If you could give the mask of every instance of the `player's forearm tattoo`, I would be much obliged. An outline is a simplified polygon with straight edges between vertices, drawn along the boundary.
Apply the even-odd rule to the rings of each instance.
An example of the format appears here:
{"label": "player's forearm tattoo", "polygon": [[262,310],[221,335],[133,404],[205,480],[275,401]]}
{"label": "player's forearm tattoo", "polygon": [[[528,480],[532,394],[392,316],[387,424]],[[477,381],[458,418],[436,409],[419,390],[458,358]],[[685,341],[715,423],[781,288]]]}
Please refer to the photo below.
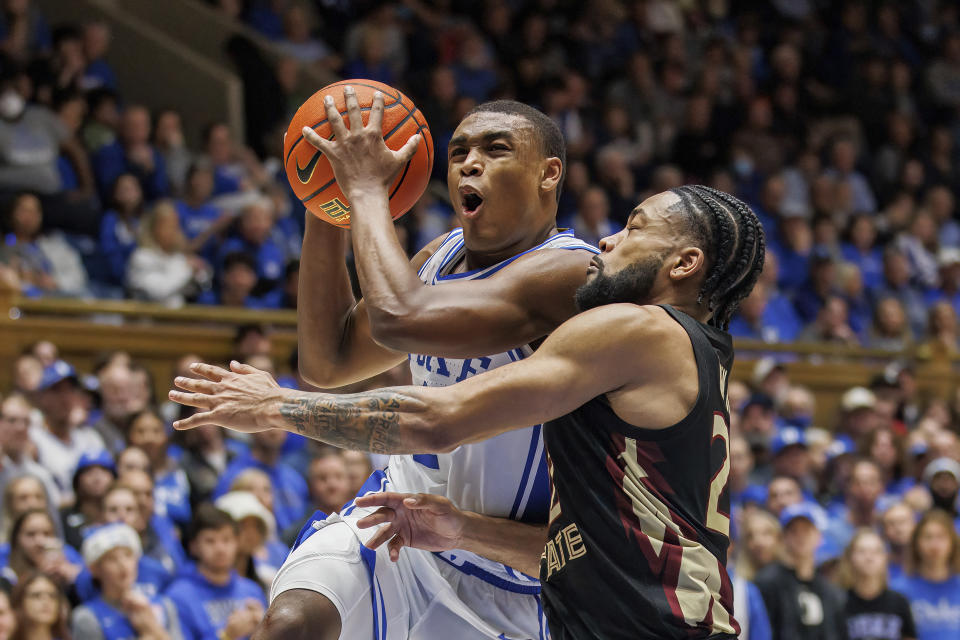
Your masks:
{"label": "player's forearm tattoo", "polygon": [[422,401],[391,389],[382,389],[374,392],[345,395],[303,394],[288,397],[280,406],[280,414],[302,435],[344,448],[387,454],[406,451],[415,445],[402,425],[402,413],[419,413],[425,406]]}

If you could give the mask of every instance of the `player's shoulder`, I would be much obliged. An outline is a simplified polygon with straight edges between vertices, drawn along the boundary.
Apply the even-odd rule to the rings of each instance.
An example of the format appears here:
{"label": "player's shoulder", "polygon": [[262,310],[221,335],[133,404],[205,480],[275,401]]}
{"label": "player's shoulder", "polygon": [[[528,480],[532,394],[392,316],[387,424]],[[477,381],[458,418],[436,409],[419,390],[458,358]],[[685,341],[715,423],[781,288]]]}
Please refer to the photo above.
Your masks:
{"label": "player's shoulder", "polygon": [[415,254],[410,261],[412,267],[418,270],[429,260],[454,232],[452,231],[443,234],[432,240]]}
{"label": "player's shoulder", "polygon": [[654,305],[641,305],[630,303],[614,303],[598,306],[578,314],[562,325],[555,334],[558,341],[576,345],[576,351],[591,350],[597,355],[628,361],[641,354],[651,361],[657,352],[675,349],[678,341],[688,340],[684,329],[662,308]]}

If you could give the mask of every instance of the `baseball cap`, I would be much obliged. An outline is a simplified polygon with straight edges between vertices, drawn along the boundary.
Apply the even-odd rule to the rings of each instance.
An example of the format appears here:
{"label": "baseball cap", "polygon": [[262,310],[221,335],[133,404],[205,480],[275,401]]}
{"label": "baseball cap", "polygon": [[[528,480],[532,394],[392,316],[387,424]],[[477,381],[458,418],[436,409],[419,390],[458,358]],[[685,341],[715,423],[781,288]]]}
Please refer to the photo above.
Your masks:
{"label": "baseball cap", "polygon": [[752,378],[754,385],[760,385],[773,371],[777,370],[784,371],[784,366],[776,361],[776,359],[770,356],[765,356],[757,361],[753,369]]}
{"label": "baseball cap", "polygon": [[927,464],[923,473],[923,480],[925,484],[929,484],[938,473],[948,473],[952,475],[956,481],[960,482],[960,463],[948,457],[939,457]]}
{"label": "baseball cap", "polygon": [[64,360],[56,360],[44,369],[38,390],[46,390],[60,382],[67,379],[77,382],[78,378],[75,368]]}
{"label": "baseball cap", "polygon": [[92,453],[90,452],[82,454],[75,469],[74,476],[78,475],[83,471],[90,467],[99,466],[108,470],[116,476],[117,474],[115,463],[113,458],[107,450],[103,449]]}
{"label": "baseball cap", "polygon": [[937,263],[940,268],[945,267],[960,263],[960,248],[952,247],[947,247],[940,249],[937,255]]}
{"label": "baseball cap", "polygon": [[761,505],[765,504],[768,498],[768,491],[766,487],[761,485],[751,484],[744,489],[740,496],[741,499],[744,504],[755,503]]}
{"label": "baseball cap", "polygon": [[786,528],[790,523],[799,518],[803,518],[809,521],[818,529],[822,531],[826,529],[828,524],[826,515],[823,509],[818,505],[812,502],[804,501],[787,506],[780,512],[780,523],[782,528]]}
{"label": "baseball cap", "polygon": [[215,506],[230,515],[233,520],[238,523],[248,517],[258,518],[264,525],[268,538],[274,534],[276,525],[274,516],[259,500],[251,491],[232,491],[225,494],[215,501]]}
{"label": "baseball cap", "polygon": [[841,408],[846,412],[850,412],[859,409],[867,408],[871,409],[875,407],[876,403],[876,397],[874,393],[868,389],[864,387],[857,386],[850,389],[844,393],[841,399]]}
{"label": "baseball cap", "polygon": [[118,522],[96,527],[89,532],[84,540],[81,548],[84,562],[88,567],[94,564],[104,555],[111,550],[118,547],[126,547],[132,550],[137,557],[142,556],[142,549],[139,537],[135,530],[127,524]]}
{"label": "baseball cap", "polygon": [[799,445],[807,449],[808,445],[804,431],[794,426],[785,426],[778,431],[772,438],[770,446],[770,452],[774,455],[776,455],[789,446]]}
{"label": "baseball cap", "polygon": [[760,406],[768,410],[774,410],[774,401],[770,396],[764,393],[755,393],[750,395],[740,410],[745,413],[747,409],[753,406]]}

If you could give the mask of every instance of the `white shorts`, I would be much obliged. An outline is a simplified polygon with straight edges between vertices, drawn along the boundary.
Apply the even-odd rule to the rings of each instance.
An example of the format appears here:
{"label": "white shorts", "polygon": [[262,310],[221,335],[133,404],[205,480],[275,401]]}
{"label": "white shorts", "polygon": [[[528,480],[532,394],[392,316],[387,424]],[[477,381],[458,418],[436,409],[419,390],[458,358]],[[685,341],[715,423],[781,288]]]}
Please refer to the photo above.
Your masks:
{"label": "white shorts", "polygon": [[467,563],[462,567],[433,553],[407,548],[402,549],[398,562],[391,562],[386,544],[375,551],[362,546],[374,533],[376,529],[356,529],[356,521],[375,510],[354,508],[346,515],[335,514],[313,525],[316,530],[293,550],[279,571],[271,587],[271,603],[279,594],[292,589],[305,589],[322,594],[336,606],[342,621],[341,640],[359,640],[370,638],[377,640],[547,640],[549,636],[538,588],[517,586],[497,580]]}

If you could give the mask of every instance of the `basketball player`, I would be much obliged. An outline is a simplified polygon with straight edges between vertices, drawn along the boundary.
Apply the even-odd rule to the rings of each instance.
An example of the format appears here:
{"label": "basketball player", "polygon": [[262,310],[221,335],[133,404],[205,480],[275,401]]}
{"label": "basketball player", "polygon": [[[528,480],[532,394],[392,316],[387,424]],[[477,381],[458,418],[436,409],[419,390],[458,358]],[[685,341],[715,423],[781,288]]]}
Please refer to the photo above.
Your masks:
{"label": "basketball player", "polygon": [[[367,126],[363,126],[355,91],[344,90],[350,128],[331,104],[326,108],[335,140],[324,141],[308,128],[303,135],[331,160],[339,186],[350,201],[353,252],[364,300],[354,301],[343,259],[347,233],[308,215],[302,255],[298,318],[301,372],[314,384],[327,389],[367,378],[408,360],[415,385],[443,386],[531,355],[529,343],[538,341],[577,311],[572,298],[597,250],[556,228],[556,212],[565,156],[563,137],[554,123],[539,111],[514,101],[481,104],[458,125],[448,148],[448,188],[460,228],[432,242],[409,262],[396,236],[388,206],[388,186],[415,150],[415,139],[398,152],[388,150],[381,135],[383,96],[377,96]],[[511,568],[511,559],[492,548],[477,552],[419,553],[417,566],[404,576],[381,554],[366,553],[362,543],[373,532],[358,529],[355,522],[371,511],[350,505],[337,514],[315,514],[272,586],[272,603],[258,637],[361,638],[453,637],[465,639],[537,638],[544,626],[538,581]],[[540,426],[531,427],[445,454],[393,457],[386,472],[376,472],[360,493],[376,490],[427,492],[448,496],[461,508],[488,516],[500,539],[514,539],[539,554],[545,533],[550,492]]]}
{"label": "basketball player", "polygon": [[[531,357],[445,388],[399,387],[343,396],[282,390],[267,373],[233,362],[230,371],[200,364],[191,367],[203,380],[178,379],[169,397],[202,410],[174,426],[181,429],[214,423],[248,433],[277,427],[340,446],[388,453],[442,452],[502,434],[521,425],[550,420],[544,429],[553,486],[548,539],[539,564],[547,615],[554,638],[734,638],[740,629],[733,616],[732,588],[725,567],[729,527],[729,414],[726,391],[733,355],[727,327],[733,311],[754,286],[763,264],[764,241],[761,227],[751,209],[729,194],[700,186],[679,188],[650,197],[633,211],[625,229],[601,242],[603,254],[592,261],[587,283],[576,291],[577,306],[584,311],[555,330]],[[367,542],[372,546],[391,538],[390,555],[403,572],[411,562],[403,543],[433,549],[490,545],[491,529],[483,523],[460,515],[440,498],[419,496],[435,509],[417,509],[389,494],[357,498],[358,505],[385,505],[363,524],[392,523]],[[532,571],[538,555],[518,546],[521,570]]]}

